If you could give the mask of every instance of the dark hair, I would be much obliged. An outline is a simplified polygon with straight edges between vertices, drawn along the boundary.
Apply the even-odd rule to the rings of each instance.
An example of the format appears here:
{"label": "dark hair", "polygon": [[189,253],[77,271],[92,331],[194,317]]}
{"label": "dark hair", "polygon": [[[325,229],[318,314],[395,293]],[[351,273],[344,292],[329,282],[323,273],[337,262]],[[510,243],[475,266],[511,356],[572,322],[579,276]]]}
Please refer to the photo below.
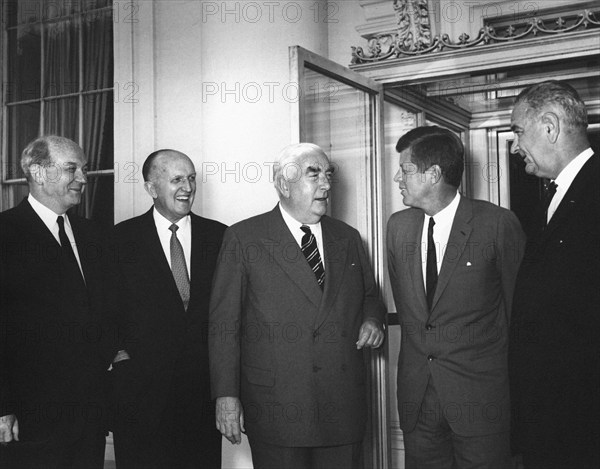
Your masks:
{"label": "dark hair", "polygon": [[556,104],[562,109],[564,122],[571,127],[584,130],[588,127],[587,113],[585,105],[577,92],[571,85],[554,80],[550,80],[538,84],[532,85],[524,89],[517,97],[515,106],[522,102],[526,103],[534,112],[539,113],[549,104]]}
{"label": "dark hair", "polygon": [[416,166],[419,172],[423,172],[434,165],[439,165],[443,178],[446,183],[455,187],[459,187],[464,169],[464,147],[459,137],[449,130],[436,126],[423,126],[410,130],[397,141],[396,150],[399,154],[409,148],[411,152],[411,160]]}
{"label": "dark hair", "polygon": [[154,162],[161,153],[168,152],[176,152],[175,150],[167,149],[161,149],[153,152],[147,157],[143,164],[142,173],[144,181],[148,181]]}

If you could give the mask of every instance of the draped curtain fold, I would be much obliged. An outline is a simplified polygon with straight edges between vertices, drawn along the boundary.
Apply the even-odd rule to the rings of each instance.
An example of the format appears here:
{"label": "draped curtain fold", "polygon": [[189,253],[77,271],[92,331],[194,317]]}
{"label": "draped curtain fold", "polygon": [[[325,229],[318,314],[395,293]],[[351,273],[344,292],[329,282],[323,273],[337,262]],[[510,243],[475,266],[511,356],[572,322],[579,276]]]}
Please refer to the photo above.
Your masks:
{"label": "draped curtain fold", "polygon": [[[79,142],[79,122],[83,124],[82,133],[83,139],[80,143],[88,160],[88,170],[112,169],[113,153],[111,148],[106,148],[107,138],[107,114],[112,104],[112,91],[95,91],[112,87],[112,15],[111,11],[95,12],[48,23],[45,28],[44,57],[44,94],[46,98],[44,109],[44,134],[57,134]],[[85,203],[77,208],[77,212],[93,218],[99,202],[99,192],[102,186],[98,182],[99,177],[92,177],[89,181],[85,196]],[[50,99],[54,96],[76,93],[83,91],[82,97],[74,96]],[[81,32],[83,51],[79,54],[79,37]],[[80,56],[82,61],[79,67]]]}
{"label": "draped curtain fold", "polygon": [[[99,16],[83,17],[84,27],[83,55],[84,67],[83,85],[84,89],[104,89],[112,87],[113,74],[112,67],[112,14],[108,12]],[[100,92],[83,96],[83,134],[84,138],[83,149],[88,158],[89,167],[94,170],[105,169],[112,169],[113,155],[113,148],[106,148],[107,141],[106,136],[107,112],[112,104],[112,92]],[[100,184],[92,184],[88,193],[89,212],[92,217],[99,199],[98,195],[100,188]]]}

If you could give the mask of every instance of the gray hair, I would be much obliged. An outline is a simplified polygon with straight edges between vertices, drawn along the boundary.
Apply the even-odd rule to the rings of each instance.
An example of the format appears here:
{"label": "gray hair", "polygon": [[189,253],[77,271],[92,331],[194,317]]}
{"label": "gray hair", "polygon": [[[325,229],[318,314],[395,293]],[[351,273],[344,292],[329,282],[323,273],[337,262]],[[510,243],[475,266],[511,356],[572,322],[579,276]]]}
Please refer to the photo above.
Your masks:
{"label": "gray hair", "polygon": [[29,143],[22,152],[20,161],[21,167],[27,179],[31,180],[31,174],[30,167],[35,164],[46,167],[52,165],[52,152],[60,151],[69,148],[81,149],[76,143],[69,139],[64,137],[53,135],[49,135],[39,137]]}
{"label": "gray hair", "polygon": [[289,176],[288,169],[298,167],[297,163],[298,159],[307,154],[321,154],[329,160],[327,155],[322,148],[315,144],[311,143],[298,143],[289,145],[282,149],[273,168],[273,179],[275,187],[279,193],[278,181],[282,179],[290,180]]}
{"label": "gray hair", "polygon": [[538,84],[532,85],[524,89],[517,97],[515,104],[526,103],[534,112],[538,114],[544,110],[548,105],[555,105],[559,107],[562,112],[562,117],[567,125],[575,129],[584,130],[588,127],[587,113],[585,105],[577,92],[571,85],[554,80],[550,80]]}

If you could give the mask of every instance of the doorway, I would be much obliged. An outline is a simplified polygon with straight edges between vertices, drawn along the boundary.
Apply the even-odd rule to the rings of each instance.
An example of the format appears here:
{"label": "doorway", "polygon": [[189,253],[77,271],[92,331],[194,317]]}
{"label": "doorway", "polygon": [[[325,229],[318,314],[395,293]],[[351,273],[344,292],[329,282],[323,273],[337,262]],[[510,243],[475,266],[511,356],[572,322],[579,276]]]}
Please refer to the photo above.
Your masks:
{"label": "doorway", "polygon": [[293,131],[297,141],[314,141],[325,148],[342,170],[339,183],[332,197],[331,214],[354,226],[361,232],[371,258],[375,274],[388,309],[388,335],[385,352],[371,356],[371,418],[368,437],[366,467],[403,468],[403,443],[396,405],[395,375],[400,344],[397,317],[389,283],[385,255],[385,226],[391,214],[404,208],[393,177],[397,169],[396,141],[404,132],[421,125],[438,125],[456,132],[462,138],[467,154],[461,192],[467,196],[488,201],[516,211],[525,226],[530,216],[531,199],[541,196],[540,181],[527,178],[521,173],[520,160],[510,153],[510,114],[515,97],[526,86],[550,78],[566,81],[577,89],[588,106],[591,137],[597,147],[600,131],[600,82],[596,79],[600,72],[600,52],[597,47],[597,34],[578,34],[572,37],[552,38],[514,44],[512,48],[503,47],[491,48],[483,54],[457,54],[443,53],[433,56],[354,66],[351,70],[296,46],[290,48],[291,79],[299,84],[303,96],[292,108]]}

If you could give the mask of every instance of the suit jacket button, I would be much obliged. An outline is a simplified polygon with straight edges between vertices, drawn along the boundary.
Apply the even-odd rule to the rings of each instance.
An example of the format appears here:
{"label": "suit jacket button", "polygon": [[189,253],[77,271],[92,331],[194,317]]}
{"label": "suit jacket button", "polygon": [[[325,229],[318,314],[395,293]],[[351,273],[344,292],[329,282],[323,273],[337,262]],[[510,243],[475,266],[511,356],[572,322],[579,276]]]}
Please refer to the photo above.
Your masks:
{"label": "suit jacket button", "polygon": [[432,355],[429,355],[427,358],[428,361],[431,362],[436,358]]}
{"label": "suit jacket button", "polygon": [[321,370],[321,367],[319,367],[315,365],[314,367],[313,365],[313,372],[315,372],[315,373]]}
{"label": "suit jacket button", "polygon": [[431,324],[427,324],[425,327],[426,330],[429,331],[433,329],[433,326]]}

